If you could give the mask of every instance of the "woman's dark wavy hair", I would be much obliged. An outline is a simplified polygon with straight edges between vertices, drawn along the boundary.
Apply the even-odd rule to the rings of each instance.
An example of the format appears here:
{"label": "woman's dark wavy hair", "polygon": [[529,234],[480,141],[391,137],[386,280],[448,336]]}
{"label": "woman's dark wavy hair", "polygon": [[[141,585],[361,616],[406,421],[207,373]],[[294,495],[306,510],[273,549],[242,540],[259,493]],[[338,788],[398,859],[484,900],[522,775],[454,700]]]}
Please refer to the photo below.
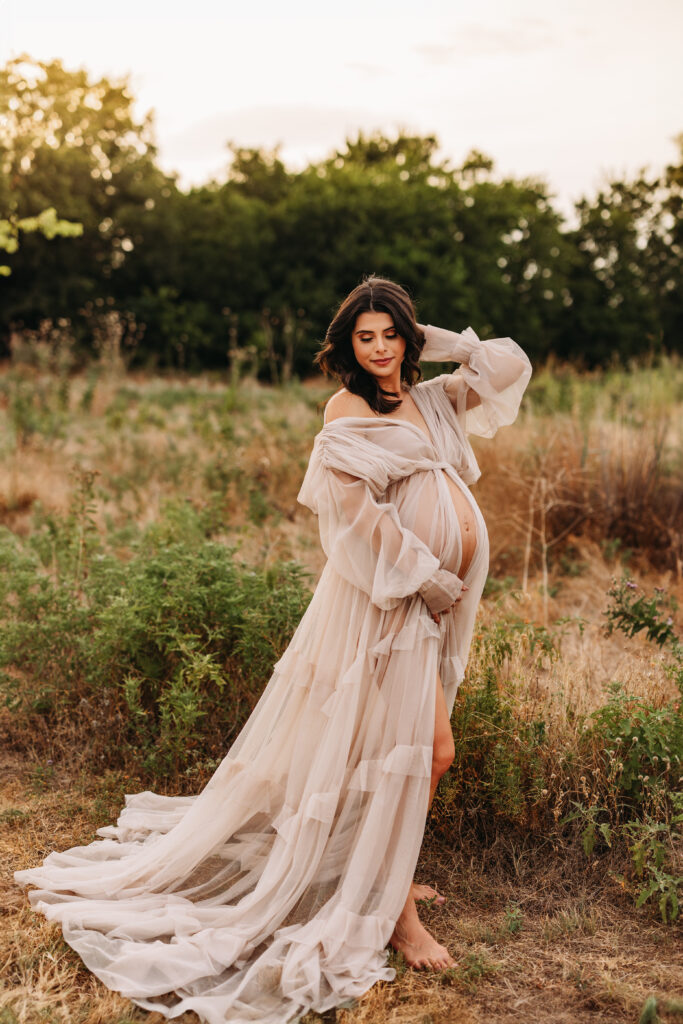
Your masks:
{"label": "woman's dark wavy hair", "polygon": [[407,292],[395,282],[370,275],[344,299],[327,330],[323,347],[313,360],[324,372],[336,378],[351,392],[364,398],[376,413],[389,413],[400,405],[400,395],[382,388],[376,378],[364,370],[357,361],[352,346],[352,333],[358,316],[365,312],[383,312],[389,314],[399,335],[404,338],[406,345],[400,372],[400,378],[411,386],[421,379],[421,371],[418,360],[425,341],[423,333],[417,325],[413,304]]}

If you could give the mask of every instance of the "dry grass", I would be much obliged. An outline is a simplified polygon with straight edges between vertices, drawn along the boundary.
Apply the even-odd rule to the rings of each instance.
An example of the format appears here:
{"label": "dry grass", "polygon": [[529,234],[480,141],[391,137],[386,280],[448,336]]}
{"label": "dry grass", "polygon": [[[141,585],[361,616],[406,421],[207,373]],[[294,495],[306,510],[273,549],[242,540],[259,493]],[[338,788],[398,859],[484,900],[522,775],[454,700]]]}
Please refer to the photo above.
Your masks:
{"label": "dry grass", "polygon": [[[577,549],[584,555],[586,568],[581,577],[561,578],[556,595],[549,600],[549,620],[552,624],[564,620],[561,642],[561,658],[526,677],[525,693],[530,701],[538,701],[546,705],[551,718],[561,710],[569,708],[578,715],[589,713],[604,703],[607,689],[612,681],[619,680],[625,691],[650,700],[656,705],[676,695],[675,685],[666,671],[667,655],[647,642],[642,633],[630,639],[618,633],[608,637],[604,633],[606,593],[612,579],[623,571],[621,566],[605,562],[593,542],[583,540],[577,543]],[[482,609],[483,621],[490,620],[507,606],[532,623],[542,622],[544,599],[539,579],[534,579],[528,593],[519,593],[493,606],[491,601],[484,601]],[[633,574],[648,592],[657,586],[667,590],[679,603],[683,603],[683,580],[674,580],[671,573],[651,572]],[[510,671],[519,675],[523,668],[513,661]]]}
{"label": "dry grass", "polygon": [[[337,1012],[339,1024],[479,1024],[531,1021],[550,1024],[586,1022],[635,1022],[648,996],[655,994],[663,1023],[681,1018],[664,1008],[683,997],[683,948],[680,930],[660,926],[645,909],[637,912],[614,878],[588,864],[576,871],[530,844],[505,839],[506,856],[474,857],[435,845],[423,851],[418,877],[435,883],[449,897],[445,908],[426,909],[422,915],[439,939],[448,944],[459,965],[444,975],[406,970],[399,962],[396,982],[376,985],[352,1010]],[[12,884],[11,871],[33,864],[52,850],[92,841],[97,827],[112,820],[131,781],[113,774],[102,781],[58,772],[46,777],[35,762],[4,757],[1,764],[3,783],[0,799],[0,904],[3,914],[0,942],[0,1018],[3,1024],[133,1024],[163,1020],[140,1010],[99,983],[64,942],[59,928],[30,910],[24,894]],[[197,1018],[188,1013],[178,1020],[189,1023]]]}
{"label": "dry grass", "polygon": [[478,500],[486,510],[493,538],[492,565],[527,574],[541,573],[565,553],[565,565],[577,560],[573,552],[578,538],[590,538],[614,555],[628,554],[632,564],[659,568],[680,578],[683,571],[683,420],[679,406],[674,412],[636,427],[632,422],[594,420],[582,427],[568,416],[549,417],[527,416],[524,423],[489,442],[480,441],[477,447],[483,475],[477,487]]}

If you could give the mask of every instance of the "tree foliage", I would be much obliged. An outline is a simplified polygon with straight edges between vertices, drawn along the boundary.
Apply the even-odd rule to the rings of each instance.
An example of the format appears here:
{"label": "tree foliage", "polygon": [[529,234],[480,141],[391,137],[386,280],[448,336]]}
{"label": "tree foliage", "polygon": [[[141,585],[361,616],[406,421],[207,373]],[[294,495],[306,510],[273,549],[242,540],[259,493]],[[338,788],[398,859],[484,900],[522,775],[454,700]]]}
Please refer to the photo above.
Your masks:
{"label": "tree foliage", "polygon": [[230,159],[223,178],[186,191],[157,167],[151,115],[137,119],[128,81],[92,80],[84,70],[67,71],[60,62],[42,63],[23,56],[0,70],[0,99],[9,113],[0,131],[0,216],[14,222],[48,206],[84,226],[80,239],[28,235],[11,258],[12,276],[3,282],[0,346],[7,344],[12,330],[35,327],[44,317],[67,317],[84,352],[92,346],[93,316],[100,306],[114,307],[133,317],[145,332],[135,358],[168,366],[224,366],[238,348],[254,347],[262,373],[276,379],[306,373],[338,301],[370,271],[397,279],[418,299],[420,318],[459,330],[471,323],[479,333],[517,337],[535,360],[552,355],[594,365],[662,349],[680,350],[682,317],[680,288],[682,159],[657,176],[644,170],[632,181],[607,182],[595,197],[580,199],[572,227],[555,208],[545,181],[499,177],[489,156],[473,150],[459,167],[439,158],[435,136],[360,134],[328,157],[295,172],[287,169],[276,150],[229,145]]}
{"label": "tree foliage", "polygon": [[[27,233],[40,232],[46,238],[50,239],[58,236],[65,237],[79,237],[82,233],[82,225],[76,222],[72,222],[58,218],[54,207],[50,207],[33,217],[0,219],[0,250],[11,254],[18,250],[20,233]],[[9,276],[11,270],[9,266],[0,265],[0,276]]]}

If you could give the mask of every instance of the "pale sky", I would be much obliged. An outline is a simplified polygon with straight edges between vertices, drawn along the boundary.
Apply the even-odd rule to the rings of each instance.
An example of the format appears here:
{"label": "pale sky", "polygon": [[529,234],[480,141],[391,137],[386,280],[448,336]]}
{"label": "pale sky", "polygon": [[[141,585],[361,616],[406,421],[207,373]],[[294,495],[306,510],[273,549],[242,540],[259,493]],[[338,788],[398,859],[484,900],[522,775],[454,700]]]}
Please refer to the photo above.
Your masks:
{"label": "pale sky", "polygon": [[85,0],[0,1],[0,61],[24,52],[41,60],[60,58],[67,68],[85,67],[94,75],[130,75],[139,113],[153,108],[162,167],[180,172],[180,184],[202,183],[226,168],[228,139],[249,146],[281,144],[281,156],[292,168],[327,154],[359,129],[405,130],[438,136],[441,154],[459,163],[473,147],[493,157],[498,173],[543,177],[565,211],[580,194],[592,194],[608,174],[633,173],[644,165],[657,169],[676,158],[675,136],[683,131],[683,1],[673,0],[347,0],[333,4],[320,0],[261,0],[257,3],[122,0],[108,7]]}

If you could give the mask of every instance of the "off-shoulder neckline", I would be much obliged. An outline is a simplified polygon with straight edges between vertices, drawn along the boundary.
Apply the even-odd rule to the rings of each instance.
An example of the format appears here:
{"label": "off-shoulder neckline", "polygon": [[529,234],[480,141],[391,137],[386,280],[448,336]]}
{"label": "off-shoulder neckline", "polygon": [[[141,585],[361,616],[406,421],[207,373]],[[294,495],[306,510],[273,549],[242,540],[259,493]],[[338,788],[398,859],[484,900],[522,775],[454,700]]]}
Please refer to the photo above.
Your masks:
{"label": "off-shoulder neckline", "polygon": [[403,418],[394,418],[379,416],[375,417],[367,416],[351,416],[348,415],[336,417],[330,422],[323,422],[323,429],[332,427],[334,423],[339,423],[347,421],[352,421],[365,424],[372,424],[376,425],[385,424],[397,424],[404,425],[415,431],[432,447],[434,447],[434,442],[420,427],[408,420]]}
{"label": "off-shoulder neckline", "polygon": [[[417,406],[428,429],[428,433],[426,433],[419,427],[406,418],[383,416],[379,414],[375,416],[353,416],[349,415],[336,417],[329,423],[323,419],[323,427],[329,427],[332,423],[342,421],[354,421],[366,423],[370,422],[375,423],[398,423],[407,425],[410,428],[418,432],[421,437],[428,443],[433,450],[436,450],[432,429],[421,405],[421,400],[416,400],[413,395],[413,400]],[[417,385],[412,385],[408,389],[411,394],[417,390]],[[348,389],[342,388],[342,392]]]}

